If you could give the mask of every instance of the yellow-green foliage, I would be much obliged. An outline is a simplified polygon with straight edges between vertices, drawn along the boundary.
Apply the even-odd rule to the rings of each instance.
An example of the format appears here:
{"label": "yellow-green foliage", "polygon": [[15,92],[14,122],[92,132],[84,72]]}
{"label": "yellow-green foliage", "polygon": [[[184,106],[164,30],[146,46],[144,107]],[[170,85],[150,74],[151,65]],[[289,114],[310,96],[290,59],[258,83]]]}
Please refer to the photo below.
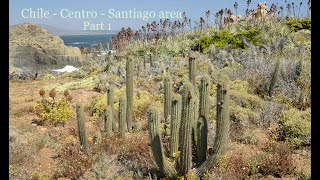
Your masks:
{"label": "yellow-green foliage", "polygon": [[291,20],[287,22],[286,23],[292,32],[296,32],[300,30],[305,29],[311,30],[311,19],[295,19]]}
{"label": "yellow-green foliage", "polygon": [[217,33],[212,34],[203,36],[198,42],[198,43],[200,47],[201,51],[206,52],[208,51],[208,47],[212,44],[219,48],[224,48],[226,44],[230,44],[232,48],[239,48],[243,49],[245,47],[244,46],[240,38],[240,37],[244,37],[248,40],[254,45],[260,45],[260,43],[264,43],[268,40],[266,39],[261,36],[261,32],[253,27],[249,27],[245,30],[241,30],[234,33],[231,32],[226,30],[221,30]]}
{"label": "yellow-green foliage", "polygon": [[252,122],[257,122],[259,118],[260,117],[258,113],[255,112],[248,108],[244,108],[240,106],[235,105],[230,107],[231,114],[237,121],[242,122],[249,120]]}
{"label": "yellow-green foliage", "polygon": [[311,40],[311,36],[310,34],[310,38],[306,38],[304,35],[303,36],[301,32],[294,32],[296,33],[292,33],[292,35],[297,42],[300,43],[304,43],[302,44],[307,45],[312,42],[309,40]]}
{"label": "yellow-green foliage", "polygon": [[71,116],[75,114],[75,113],[69,102],[64,98],[58,99],[60,100],[55,100],[51,98],[48,100],[45,99],[40,102],[39,101],[35,107],[34,106],[34,111],[39,118],[46,124],[50,125],[53,124],[55,125],[60,123],[63,124],[69,120],[70,120]]}
{"label": "yellow-green foliage", "polygon": [[208,61],[202,60],[201,61],[197,63],[197,69],[199,72],[200,74],[200,72],[203,73],[207,74],[209,66],[209,65]]}
{"label": "yellow-green foliage", "polygon": [[44,75],[43,78],[43,79],[47,80],[51,80],[56,78],[51,74],[48,73]]}
{"label": "yellow-green foliage", "polygon": [[70,90],[80,89],[85,88],[94,87],[94,86],[98,81],[98,80],[97,76],[93,76],[91,77],[77,81],[70,82],[63,84],[58,83],[49,85],[44,87],[45,90],[49,90],[55,88],[57,92],[58,91],[63,91],[67,89]]}
{"label": "yellow-green foliage", "polygon": [[[133,121],[135,121],[143,116],[147,110],[150,104],[154,101],[154,97],[147,91],[143,90],[138,90],[136,95],[133,96]],[[90,104],[89,107],[93,112],[92,119],[94,120],[98,120],[101,116],[106,108],[107,100],[107,94],[103,94],[93,99]],[[119,97],[126,94],[125,93],[125,87],[121,87],[123,88],[117,89],[115,91],[115,95],[114,93],[115,100],[114,109],[117,111],[119,108]]]}
{"label": "yellow-green foliage", "polygon": [[249,120],[254,123],[258,123],[259,117],[261,116],[255,111],[261,109],[265,106],[265,102],[257,96],[249,93],[249,85],[247,81],[237,80],[236,80],[232,82],[230,92],[231,101],[230,104],[230,108],[231,116],[237,120],[237,121],[242,122],[248,120]]}
{"label": "yellow-green foliage", "polygon": [[297,109],[293,108],[286,111],[283,111],[283,113],[280,118],[279,123],[282,127],[282,133],[281,135],[288,141],[292,143],[297,146],[300,146],[306,144],[304,143],[309,143],[311,136],[311,112],[310,108],[304,111],[300,111]]}
{"label": "yellow-green foliage", "polygon": [[89,107],[93,112],[92,116],[92,120],[96,121],[99,120],[100,116],[103,114],[105,109],[106,109],[107,101],[107,94],[103,94],[103,95],[98,96],[94,98],[93,99],[90,103]]}
{"label": "yellow-green foliage", "polygon": [[143,90],[138,90],[136,95],[133,98],[133,121],[136,121],[143,116],[147,114],[146,113],[150,104],[154,101],[154,97],[147,91]]}
{"label": "yellow-green foliage", "polygon": [[32,172],[29,178],[29,180],[48,180],[49,178],[44,175],[42,175],[42,174],[37,172],[33,172],[33,174]]}

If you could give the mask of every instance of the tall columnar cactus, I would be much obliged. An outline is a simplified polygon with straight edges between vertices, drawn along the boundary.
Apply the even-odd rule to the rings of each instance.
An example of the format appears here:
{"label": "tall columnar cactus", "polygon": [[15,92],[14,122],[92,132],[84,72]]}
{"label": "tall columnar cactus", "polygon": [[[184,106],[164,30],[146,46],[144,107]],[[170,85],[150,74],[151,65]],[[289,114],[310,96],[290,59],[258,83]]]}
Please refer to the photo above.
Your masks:
{"label": "tall columnar cactus", "polygon": [[152,67],[154,67],[153,59],[152,54],[153,53],[149,53],[149,59],[151,68]]}
{"label": "tall columnar cactus", "polygon": [[133,58],[132,56],[128,56],[126,63],[126,96],[127,100],[126,115],[127,127],[129,132],[133,131],[132,130],[133,107]]}
{"label": "tall columnar cactus", "polygon": [[183,174],[187,174],[190,169],[191,169],[192,161],[192,142],[191,140],[192,126],[195,120],[194,118],[195,104],[195,93],[193,85],[189,82],[188,82],[184,85],[183,94],[182,105],[183,109],[182,110],[181,131],[180,138],[179,136],[180,142],[181,151],[180,164],[180,173]]}
{"label": "tall columnar cactus", "polygon": [[271,79],[269,88],[268,93],[270,97],[272,96],[275,85],[277,80],[280,73],[281,65],[281,60],[279,59],[276,64],[274,71],[272,75],[272,78]]}
{"label": "tall columnar cactus", "polygon": [[216,118],[216,134],[213,149],[213,154],[197,168],[193,171],[197,176],[201,176],[207,171],[215,164],[216,164],[224,150],[229,137],[229,112],[230,114],[229,105],[229,96],[230,80],[228,76],[224,75],[222,75],[219,80],[217,87],[217,95]]}
{"label": "tall columnar cactus", "polygon": [[189,56],[189,81],[194,85],[192,86],[196,86],[196,68],[195,59],[195,55],[192,53],[190,53]]}
{"label": "tall columnar cactus", "polygon": [[104,129],[106,134],[108,135],[112,134],[113,118],[113,113],[111,108],[112,107],[108,105],[106,109],[104,119],[105,129]]}
{"label": "tall columnar cactus", "polygon": [[84,117],[84,113],[82,105],[79,103],[77,103],[76,108],[77,121],[78,133],[79,138],[80,142],[81,150],[86,153],[88,152],[88,148],[87,137],[85,127]]}
{"label": "tall columnar cactus", "polygon": [[201,80],[200,89],[200,98],[199,117],[197,123],[197,152],[198,162],[201,163],[205,161],[206,159],[207,146],[207,142],[208,124],[207,126],[209,115],[209,88],[209,78],[208,76],[204,76]]}
{"label": "tall columnar cactus", "polygon": [[[111,110],[111,114],[109,115],[113,116],[114,112],[114,95],[115,87],[114,85],[110,85],[107,91],[107,106],[110,106]],[[116,125],[113,121],[112,123],[112,127],[113,131],[116,131],[116,126],[114,125]]]}
{"label": "tall columnar cactus", "polygon": [[177,173],[174,167],[167,159],[164,152],[164,148],[161,141],[160,126],[157,109],[153,108],[150,108],[148,112],[148,124],[149,134],[151,141],[151,146],[154,156],[156,162],[159,168],[164,174],[164,175],[168,177],[172,177],[177,175]]}
{"label": "tall columnar cactus", "polygon": [[125,96],[121,96],[119,100],[119,112],[118,116],[119,122],[119,133],[121,138],[125,137],[125,132],[127,128],[126,119],[125,120],[126,116],[126,98]]}
{"label": "tall columnar cactus", "polygon": [[294,76],[295,81],[297,81],[301,74],[303,69],[303,59],[301,58],[297,64],[295,70],[295,78]]}
{"label": "tall columnar cactus", "polygon": [[144,71],[146,70],[146,64],[147,62],[145,54],[143,58],[145,59],[143,59],[143,63]]}
{"label": "tall columnar cactus", "polygon": [[164,116],[165,122],[166,122],[170,121],[169,116],[170,118],[171,112],[172,90],[172,86],[170,76],[166,75],[164,78]]}
{"label": "tall columnar cactus", "polygon": [[177,94],[174,94],[172,98],[172,105],[171,118],[171,122],[170,145],[170,155],[171,157],[175,157],[175,155],[178,151],[179,143],[179,134],[181,118],[181,112],[182,100],[181,95]]}

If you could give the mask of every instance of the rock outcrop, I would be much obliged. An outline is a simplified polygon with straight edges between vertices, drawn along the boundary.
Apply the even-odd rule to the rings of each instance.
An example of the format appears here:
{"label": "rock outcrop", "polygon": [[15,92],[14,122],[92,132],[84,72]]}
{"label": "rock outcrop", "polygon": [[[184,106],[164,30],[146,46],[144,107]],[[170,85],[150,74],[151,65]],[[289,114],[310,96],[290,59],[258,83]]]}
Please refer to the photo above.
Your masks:
{"label": "rock outcrop", "polygon": [[65,46],[63,40],[59,36],[51,34],[43,28],[35,24],[20,24],[9,27],[9,69],[10,73],[36,73],[40,71],[47,70],[58,69],[62,68],[66,65],[71,65],[77,67],[81,66],[82,59],[81,53],[79,48],[73,47]]}

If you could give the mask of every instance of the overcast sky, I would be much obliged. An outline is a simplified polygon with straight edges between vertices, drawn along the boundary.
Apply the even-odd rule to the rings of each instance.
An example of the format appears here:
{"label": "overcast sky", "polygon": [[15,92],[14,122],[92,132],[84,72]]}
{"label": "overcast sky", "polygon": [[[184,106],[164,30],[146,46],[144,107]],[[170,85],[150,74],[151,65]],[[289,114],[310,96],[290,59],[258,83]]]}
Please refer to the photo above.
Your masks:
{"label": "overcast sky", "polygon": [[[101,16],[100,13],[108,14],[108,9],[113,9],[116,11],[128,11],[134,8],[138,11],[153,11],[157,13],[160,11],[175,11],[186,12],[188,17],[192,19],[192,22],[199,19],[200,16],[205,17],[205,11],[210,9],[212,13],[210,20],[212,24],[214,15],[219,9],[228,7],[235,13],[234,7],[233,6],[235,2],[238,2],[238,13],[243,15],[246,8],[246,0],[9,0],[9,25],[12,25],[22,23],[32,23],[49,25],[61,29],[83,30],[84,20],[94,24],[102,22],[105,24],[111,23],[111,30],[118,30],[122,27],[130,27],[134,29],[137,29],[149,22],[139,19],[111,19],[106,16]],[[87,19],[78,19],[64,18],[60,17],[60,11],[63,9],[68,9],[68,11],[79,11],[84,10],[91,11],[95,11],[99,14],[94,20],[93,18]],[[29,9],[36,10],[37,8],[41,8],[45,11],[49,11],[50,14],[48,18],[22,18],[22,9]],[[295,2],[297,13],[299,4],[302,1],[303,3],[300,14],[306,15],[307,4],[307,0],[295,1],[297,0],[289,0],[286,2]],[[272,3],[277,3],[280,5],[285,5],[285,0],[266,0],[269,9]],[[262,0],[252,0],[249,8],[252,9]],[[24,11],[24,16],[28,15],[28,11]],[[158,18],[154,19],[149,19],[149,21],[158,20]],[[55,13],[59,14],[57,16],[51,15]]]}

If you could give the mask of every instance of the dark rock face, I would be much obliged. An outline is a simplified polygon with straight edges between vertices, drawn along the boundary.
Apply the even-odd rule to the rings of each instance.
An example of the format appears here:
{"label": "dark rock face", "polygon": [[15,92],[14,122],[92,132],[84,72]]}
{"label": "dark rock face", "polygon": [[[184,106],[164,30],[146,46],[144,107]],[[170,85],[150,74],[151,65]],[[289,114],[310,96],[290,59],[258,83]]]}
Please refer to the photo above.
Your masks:
{"label": "dark rock face", "polygon": [[[23,74],[45,70],[59,69],[64,67],[66,65],[71,65],[77,67],[81,66],[82,62],[82,56],[79,48],[65,46],[63,40],[58,36],[50,34],[49,32],[41,27],[34,24],[19,24],[9,28],[9,61],[10,67],[9,67],[11,74],[14,70],[16,74]],[[12,75],[13,79],[16,75]],[[25,75],[21,76],[25,78]]]}

